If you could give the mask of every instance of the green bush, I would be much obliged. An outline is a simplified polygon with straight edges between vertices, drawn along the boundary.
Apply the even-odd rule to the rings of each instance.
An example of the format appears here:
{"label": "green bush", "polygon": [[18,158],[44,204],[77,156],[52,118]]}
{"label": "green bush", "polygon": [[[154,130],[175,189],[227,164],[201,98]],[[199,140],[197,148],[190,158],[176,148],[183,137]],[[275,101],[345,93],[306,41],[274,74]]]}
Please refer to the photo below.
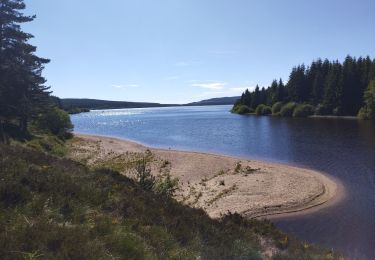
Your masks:
{"label": "green bush", "polygon": [[66,139],[71,137],[71,131],[73,130],[73,126],[71,122],[69,114],[63,110],[60,109],[56,107],[54,107],[45,113],[40,115],[38,119],[36,120],[35,124],[38,129],[43,130],[47,132],[57,136],[62,139]]}
{"label": "green bush", "polygon": [[263,104],[259,104],[261,105],[258,105],[255,111],[256,115],[268,115],[272,113],[272,112],[271,108]]}
{"label": "green bush", "polygon": [[364,120],[375,119],[375,110],[373,110],[365,106],[361,108],[358,114],[358,116],[359,118]]}
{"label": "green bush", "polygon": [[170,172],[165,173],[165,174],[158,176],[154,185],[153,189],[156,193],[165,195],[170,197],[173,196],[179,187],[179,179],[171,176]]}
{"label": "green bush", "polygon": [[257,106],[255,110],[255,114],[258,115],[263,115],[263,108],[266,106],[263,104],[261,104]]}
{"label": "green bush", "polygon": [[140,186],[141,187],[146,190],[152,190],[155,184],[156,180],[155,176],[152,175],[151,171],[151,167],[149,164],[149,156],[146,155],[139,160],[138,159],[135,163],[135,171],[136,179]]}
{"label": "green bush", "polygon": [[296,105],[298,106],[294,109],[293,116],[294,117],[306,117],[310,116],[314,114],[314,107],[312,105],[306,104],[299,104],[301,105]]}
{"label": "green bush", "polygon": [[36,137],[31,140],[26,142],[26,146],[30,147],[39,151],[59,156],[64,156],[66,153],[66,148],[63,140],[53,135],[41,135],[43,136]]}
{"label": "green bush", "polygon": [[280,113],[280,115],[284,117],[292,117],[293,115],[294,109],[296,108],[297,104],[293,102],[290,102],[286,104],[281,108]]}
{"label": "green bush", "polygon": [[272,114],[272,108],[268,106],[265,106],[263,109],[263,115],[268,115]]}
{"label": "green bush", "polygon": [[232,112],[240,114],[247,114],[252,113],[255,111],[249,107],[245,105],[238,105],[236,106],[232,109]]}
{"label": "green bush", "polygon": [[375,79],[370,82],[368,87],[365,92],[364,96],[364,100],[365,106],[361,108],[358,114],[358,117],[361,119],[370,119],[374,120],[375,118]]}
{"label": "green bush", "polygon": [[282,108],[283,104],[282,102],[276,102],[272,107],[272,114],[274,115],[278,115],[280,112]]}

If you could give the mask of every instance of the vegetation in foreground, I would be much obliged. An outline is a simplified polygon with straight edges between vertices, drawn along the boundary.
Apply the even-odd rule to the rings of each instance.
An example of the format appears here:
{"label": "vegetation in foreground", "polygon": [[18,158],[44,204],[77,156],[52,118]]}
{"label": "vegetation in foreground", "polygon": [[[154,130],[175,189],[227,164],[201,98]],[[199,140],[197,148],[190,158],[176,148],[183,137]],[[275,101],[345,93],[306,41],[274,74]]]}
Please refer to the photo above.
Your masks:
{"label": "vegetation in foreground", "polygon": [[[281,81],[274,80],[270,87],[261,89],[257,86],[253,92],[245,91],[233,107],[232,112],[240,114],[247,114],[255,112],[258,115],[268,115],[268,108],[266,113],[260,113],[265,105],[271,107],[276,106],[271,115],[291,117],[304,117],[315,115],[357,116],[362,119],[375,119],[375,94],[374,90],[375,72],[375,60],[371,60],[370,57],[356,59],[348,55],[342,64],[337,61],[331,62],[327,60],[323,61],[319,59],[315,61],[307,68],[303,65],[295,67],[290,74],[289,79],[286,85]],[[281,113],[284,109],[285,113]]]}
{"label": "vegetation in foreground", "polygon": [[236,214],[229,214],[220,220],[210,219],[203,210],[195,209],[180,204],[164,193],[157,193],[144,184],[144,180],[134,181],[109,169],[90,170],[84,165],[16,144],[18,145],[0,145],[0,167],[1,171],[0,194],[0,259],[116,259],[260,259],[265,251],[270,250],[274,252],[274,259],[339,259],[338,255],[330,251],[325,251],[306,243],[300,243],[277,230],[270,221],[246,220]]}

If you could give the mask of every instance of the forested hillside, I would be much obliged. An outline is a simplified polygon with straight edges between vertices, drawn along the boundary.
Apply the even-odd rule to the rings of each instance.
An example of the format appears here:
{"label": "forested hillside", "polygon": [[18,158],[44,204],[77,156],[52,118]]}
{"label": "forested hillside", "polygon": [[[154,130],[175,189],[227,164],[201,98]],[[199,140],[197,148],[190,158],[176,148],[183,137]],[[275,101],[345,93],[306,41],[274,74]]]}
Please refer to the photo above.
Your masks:
{"label": "forested hillside", "polygon": [[235,96],[233,97],[227,97],[213,98],[199,101],[186,104],[186,106],[196,106],[215,105],[233,105],[239,98],[239,96]]}
{"label": "forested hillside", "polygon": [[91,110],[106,109],[112,109],[133,108],[159,107],[175,106],[172,104],[162,104],[158,103],[140,102],[116,101],[101,100],[93,99],[60,99],[60,103],[62,108],[67,111],[71,113],[78,112],[83,112]]}
{"label": "forested hillside", "polygon": [[[301,65],[293,68],[290,74],[288,82],[285,84],[280,80],[274,80],[269,87],[260,89],[258,85],[254,92],[245,91],[235,105],[233,111],[241,113],[255,112],[258,114],[265,114],[281,112],[282,106],[289,102],[294,102],[288,106],[294,109],[300,104],[309,105],[304,107],[300,106],[300,110],[306,110],[308,114],[348,116],[357,116],[362,106],[363,108],[361,116],[365,118],[370,117],[368,110],[373,108],[372,106],[375,99],[375,95],[370,88],[370,84],[371,80],[375,79],[375,61],[369,57],[356,59],[348,55],[344,62],[324,60],[319,59],[313,62],[309,66]],[[285,114],[287,115],[293,115],[293,111]],[[270,107],[276,104],[272,112]],[[258,108],[259,105],[263,105],[262,107]]]}

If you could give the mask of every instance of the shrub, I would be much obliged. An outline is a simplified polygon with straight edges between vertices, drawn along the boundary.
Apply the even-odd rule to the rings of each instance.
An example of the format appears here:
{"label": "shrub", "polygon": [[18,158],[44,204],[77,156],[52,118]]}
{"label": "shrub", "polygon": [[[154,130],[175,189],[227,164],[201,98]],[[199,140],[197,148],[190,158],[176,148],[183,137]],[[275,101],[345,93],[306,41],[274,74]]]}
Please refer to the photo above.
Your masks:
{"label": "shrub", "polygon": [[272,112],[271,108],[263,104],[259,104],[261,105],[258,105],[255,111],[256,115],[268,115],[272,113]]}
{"label": "shrub", "polygon": [[358,116],[359,118],[364,120],[375,119],[375,111],[372,110],[365,106],[361,108],[358,114]]}
{"label": "shrub", "polygon": [[293,116],[293,112],[295,108],[297,105],[297,104],[293,102],[290,102],[285,105],[284,105],[280,111],[280,115],[284,117],[291,117]]}
{"label": "shrub", "polygon": [[256,115],[263,115],[263,108],[266,106],[263,104],[261,104],[257,106],[255,112]]}
{"label": "shrub", "polygon": [[235,106],[232,110],[232,112],[240,114],[245,114],[252,113],[255,111],[249,107],[245,105],[237,105],[239,106]]}
{"label": "shrub", "polygon": [[60,109],[56,107],[54,107],[44,114],[40,115],[38,119],[36,120],[35,124],[38,129],[43,130],[47,132],[57,136],[62,139],[66,139],[72,137],[71,132],[73,128],[73,126],[71,122],[69,114],[63,110]]}
{"label": "shrub", "polygon": [[42,152],[48,153],[59,156],[64,156],[66,153],[66,148],[64,144],[64,141],[57,137],[52,135],[41,135],[43,136],[36,137],[31,140],[26,142],[26,146],[27,146]]}
{"label": "shrub", "polygon": [[306,117],[310,116],[314,114],[314,107],[312,105],[306,104],[300,104],[295,108],[293,113],[293,117]]}
{"label": "shrub", "polygon": [[371,81],[368,87],[365,92],[364,96],[364,100],[365,106],[361,108],[358,114],[358,117],[362,119],[375,119],[375,79]]}
{"label": "shrub", "polygon": [[153,176],[151,172],[151,168],[149,165],[149,158],[147,158],[147,155],[139,160],[136,161],[135,167],[135,171],[136,179],[140,186],[145,190],[152,190],[155,184],[156,180],[154,176]]}
{"label": "shrub", "polygon": [[170,197],[174,195],[174,194],[178,189],[179,183],[179,179],[177,178],[173,178],[169,172],[159,176],[156,181],[153,187],[153,189],[156,193],[165,195]]}
{"label": "shrub", "polygon": [[276,102],[272,107],[272,114],[274,115],[278,115],[276,114],[280,113],[281,109],[283,105],[283,103],[281,102]]}
{"label": "shrub", "polygon": [[272,114],[272,108],[268,106],[265,106],[263,109],[263,115],[268,115]]}

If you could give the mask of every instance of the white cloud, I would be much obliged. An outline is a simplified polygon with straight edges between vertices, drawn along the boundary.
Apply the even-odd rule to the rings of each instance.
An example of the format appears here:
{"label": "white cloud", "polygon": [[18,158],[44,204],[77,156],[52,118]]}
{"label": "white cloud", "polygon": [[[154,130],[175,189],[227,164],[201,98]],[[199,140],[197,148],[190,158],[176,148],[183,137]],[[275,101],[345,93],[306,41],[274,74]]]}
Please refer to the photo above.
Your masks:
{"label": "white cloud", "polygon": [[227,83],[219,82],[213,82],[209,83],[196,83],[191,85],[194,87],[199,87],[212,90],[220,90],[224,89],[224,88],[226,84]]}

